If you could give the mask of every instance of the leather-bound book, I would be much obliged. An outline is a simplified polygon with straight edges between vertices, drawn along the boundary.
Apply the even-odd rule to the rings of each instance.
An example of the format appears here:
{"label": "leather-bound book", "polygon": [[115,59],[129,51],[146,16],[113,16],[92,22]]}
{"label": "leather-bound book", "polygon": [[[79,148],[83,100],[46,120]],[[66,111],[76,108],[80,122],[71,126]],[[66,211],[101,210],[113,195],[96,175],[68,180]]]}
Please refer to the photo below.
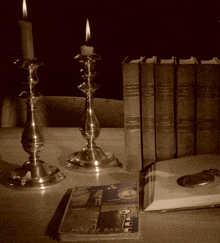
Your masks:
{"label": "leather-bound book", "polygon": [[155,100],[156,98],[155,104],[156,126],[156,161],[175,158],[176,148],[175,144],[174,115],[174,103],[175,98],[174,91],[174,75],[175,59],[174,57],[171,59],[163,59],[159,60],[155,67]]}
{"label": "leather-bound book", "polygon": [[213,59],[205,61],[206,60],[201,60],[197,66],[197,103],[196,114],[197,112],[196,120],[197,128],[196,126],[197,134],[197,139],[196,144],[197,142],[196,153],[199,154],[204,154],[208,153],[219,154],[219,120],[220,116],[219,105],[219,91],[220,85],[219,87],[220,75],[220,63],[217,58],[213,58]]}
{"label": "leather-bound book", "polygon": [[197,60],[193,56],[189,59],[179,59],[178,63],[176,66],[176,85],[177,83],[176,92],[176,122],[177,128],[177,157],[189,156],[195,154],[196,136],[195,132],[196,112],[196,101],[195,97],[196,91],[196,66]]}
{"label": "leather-bound book", "polygon": [[142,150],[143,156],[143,167],[147,166],[153,162],[155,162],[155,118],[156,120],[155,113],[155,85],[154,87],[155,81],[155,66],[157,58],[158,57],[154,56],[151,58],[144,58],[141,64],[141,108],[142,130],[142,144],[143,152]]}
{"label": "leather-bound book", "polygon": [[140,64],[142,58],[137,60],[133,60],[128,57],[122,62],[123,80],[123,89],[124,111],[124,125],[125,147],[125,159],[126,157],[125,165],[125,169],[129,171],[138,171],[142,169],[142,158],[141,141],[140,108]]}

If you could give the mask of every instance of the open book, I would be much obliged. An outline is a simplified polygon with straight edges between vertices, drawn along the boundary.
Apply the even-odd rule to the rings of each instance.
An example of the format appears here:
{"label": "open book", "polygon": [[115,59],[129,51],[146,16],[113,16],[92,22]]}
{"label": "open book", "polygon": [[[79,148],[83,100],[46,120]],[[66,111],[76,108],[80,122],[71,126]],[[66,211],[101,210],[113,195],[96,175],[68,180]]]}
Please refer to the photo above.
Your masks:
{"label": "open book", "polygon": [[220,206],[220,176],[214,176],[214,181],[202,186],[190,187],[182,186],[177,183],[178,179],[186,175],[196,174],[204,171],[205,170],[216,169],[220,169],[220,155],[197,155],[193,156],[175,159],[157,162],[152,165],[147,172],[145,178],[144,193],[143,210],[148,211],[161,210],[161,211],[182,209],[197,208]]}

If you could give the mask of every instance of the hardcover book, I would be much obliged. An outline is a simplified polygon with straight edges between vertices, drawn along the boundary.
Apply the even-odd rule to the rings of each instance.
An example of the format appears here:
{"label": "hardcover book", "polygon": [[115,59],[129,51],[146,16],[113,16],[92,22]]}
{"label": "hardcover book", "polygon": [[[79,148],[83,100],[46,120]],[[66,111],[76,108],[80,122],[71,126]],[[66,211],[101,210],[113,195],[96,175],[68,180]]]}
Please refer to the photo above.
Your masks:
{"label": "hardcover book", "polygon": [[197,145],[196,149],[197,154],[203,154],[210,153],[219,154],[219,140],[218,136],[219,130],[219,105],[220,99],[219,101],[220,78],[220,61],[216,58],[214,58],[210,60],[201,60],[197,66],[197,108],[196,106],[197,113],[196,120],[197,128],[196,126],[197,133],[197,137],[196,141]]}
{"label": "hardcover book", "polygon": [[132,58],[126,57],[122,64],[123,78],[123,89],[124,111],[124,125],[125,147],[125,159],[126,157],[125,166],[126,170],[133,171],[138,171],[142,169],[142,158],[141,141],[140,106],[140,64],[142,58],[136,60],[130,59]]}
{"label": "hardcover book", "polygon": [[195,148],[196,142],[195,130],[196,114],[196,66],[197,62],[196,58],[192,57],[189,59],[180,59],[176,67],[176,82],[177,86],[176,91],[176,129],[177,135],[176,137],[177,141],[176,146],[177,144],[177,157],[180,157],[194,155],[196,150]]}
{"label": "hardcover book", "polygon": [[138,184],[135,182],[127,182],[121,183],[101,186],[77,187],[72,190],[59,230],[60,240],[63,241],[74,241],[93,240],[124,239],[137,239],[139,236],[138,220],[139,202],[139,193]]}
{"label": "hardcover book", "polygon": [[167,159],[171,159],[175,157],[175,148],[174,117],[174,94],[175,96],[174,89],[174,73],[175,59],[174,57],[171,59],[162,59],[156,64],[155,69],[155,95],[156,103],[155,101],[156,131],[156,161],[164,160]]}
{"label": "hardcover book", "polygon": [[155,126],[155,118],[156,120],[155,113],[155,76],[155,66],[157,59],[156,55],[151,58],[144,58],[141,64],[140,69],[141,67],[140,73],[141,71],[141,88],[140,92],[141,100],[141,111],[142,127],[141,131],[142,135],[143,161],[143,168],[144,168],[153,162],[155,162]]}
{"label": "hardcover book", "polygon": [[159,210],[164,211],[177,210],[192,209],[199,208],[220,206],[220,176],[214,176],[214,181],[210,181],[210,183],[205,184],[195,187],[185,187],[178,184],[178,179],[188,175],[192,175],[196,176],[204,170],[216,169],[220,169],[220,156],[208,154],[206,155],[198,155],[175,159],[156,162],[156,163],[152,165],[146,173],[144,180],[144,194],[143,211],[155,211]]}

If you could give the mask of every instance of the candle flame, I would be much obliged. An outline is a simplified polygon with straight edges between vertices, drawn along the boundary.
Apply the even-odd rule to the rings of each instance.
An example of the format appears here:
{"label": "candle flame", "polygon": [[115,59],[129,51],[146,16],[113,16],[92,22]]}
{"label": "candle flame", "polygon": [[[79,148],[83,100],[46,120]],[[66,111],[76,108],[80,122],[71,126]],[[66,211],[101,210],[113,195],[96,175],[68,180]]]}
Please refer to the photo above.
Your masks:
{"label": "candle flame", "polygon": [[26,19],[27,19],[27,9],[26,0],[23,0],[23,4],[22,8],[23,12],[23,18]]}
{"label": "candle flame", "polygon": [[90,30],[89,21],[87,18],[86,27],[86,41],[87,43],[90,39],[91,37]]}

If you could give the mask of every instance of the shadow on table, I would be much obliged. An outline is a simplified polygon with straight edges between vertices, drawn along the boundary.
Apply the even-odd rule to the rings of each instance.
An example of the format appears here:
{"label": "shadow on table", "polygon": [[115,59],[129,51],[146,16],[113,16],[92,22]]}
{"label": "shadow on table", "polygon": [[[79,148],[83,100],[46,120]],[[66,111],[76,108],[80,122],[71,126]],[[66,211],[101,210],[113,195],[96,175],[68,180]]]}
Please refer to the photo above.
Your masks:
{"label": "shadow on table", "polygon": [[54,240],[59,240],[59,236],[58,232],[60,224],[66,208],[70,195],[72,191],[72,188],[68,189],[63,197],[60,202],[54,214],[47,227],[44,235],[49,237],[50,238]]}
{"label": "shadow on table", "polygon": [[[19,167],[19,165],[17,164],[10,163],[1,159],[1,155],[0,158],[0,172],[3,171],[8,170],[6,171],[13,170]],[[21,163],[20,167],[22,165]]]}

